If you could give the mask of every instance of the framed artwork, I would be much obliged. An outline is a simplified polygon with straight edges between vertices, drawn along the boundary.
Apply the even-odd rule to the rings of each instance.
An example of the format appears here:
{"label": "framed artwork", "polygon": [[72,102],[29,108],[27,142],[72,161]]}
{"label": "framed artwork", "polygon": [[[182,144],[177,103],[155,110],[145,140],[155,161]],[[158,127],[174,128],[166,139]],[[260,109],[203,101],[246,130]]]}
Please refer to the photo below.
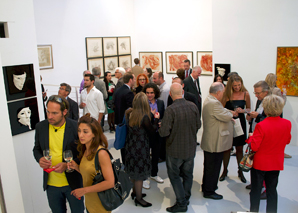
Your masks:
{"label": "framed artwork", "polygon": [[189,59],[191,64],[193,64],[193,52],[187,51],[183,52],[183,51],[179,52],[166,52],[166,73],[172,74],[176,74],[177,69],[182,68],[183,68],[184,62],[184,60]]}
{"label": "framed artwork", "polygon": [[286,91],[286,94],[290,96],[298,96],[298,65],[297,61],[298,57],[298,47],[277,47],[277,60],[276,71],[277,79],[276,84],[282,91]]}
{"label": "framed artwork", "polygon": [[53,58],[52,49],[52,45],[38,45],[38,57],[40,70],[45,69],[52,69],[53,67]]}
{"label": "framed artwork", "polygon": [[202,67],[202,71],[201,75],[207,75],[212,76],[213,69],[212,66],[212,51],[197,51],[197,64]]}
{"label": "framed artwork", "polygon": [[25,65],[4,66],[3,69],[3,73],[6,92],[7,101],[15,100],[18,99],[28,97],[36,96],[36,90],[34,76],[33,64],[27,64]]}
{"label": "framed artwork", "polygon": [[87,69],[90,71],[93,71],[91,70],[95,67],[99,67],[103,73],[104,69],[103,62],[103,58],[94,58],[92,59],[87,59],[87,63],[88,67]]}
{"label": "framed artwork", "polygon": [[215,74],[216,75],[218,74],[222,76],[224,81],[227,81],[228,75],[229,74],[231,69],[231,65],[229,64],[214,64]]}
{"label": "framed artwork", "polygon": [[103,44],[104,56],[116,56],[118,52],[117,49],[117,38],[115,37],[104,37],[103,40]]}
{"label": "framed artwork", "polygon": [[35,125],[39,122],[38,108],[37,103],[37,98],[35,97],[23,100],[11,102],[8,103],[8,106],[10,121],[12,135],[15,135],[30,131],[35,129]]}
{"label": "framed artwork", "polygon": [[161,71],[163,71],[163,67],[162,52],[139,52],[140,65],[143,69],[147,68],[151,68],[152,70],[152,72]]}
{"label": "framed artwork", "polygon": [[115,75],[115,70],[118,66],[118,56],[116,57],[108,57],[104,58],[104,62],[105,72],[108,71],[110,71],[112,75]]}
{"label": "framed artwork", "polygon": [[124,68],[131,67],[132,62],[131,57],[131,55],[128,55],[124,56],[119,56],[119,66]]}
{"label": "framed artwork", "polygon": [[130,37],[118,37],[118,55],[124,55],[131,54],[131,44]]}
{"label": "framed artwork", "polygon": [[86,40],[86,48],[87,58],[91,58],[102,57],[103,55],[102,42],[102,38],[92,37],[87,37]]}

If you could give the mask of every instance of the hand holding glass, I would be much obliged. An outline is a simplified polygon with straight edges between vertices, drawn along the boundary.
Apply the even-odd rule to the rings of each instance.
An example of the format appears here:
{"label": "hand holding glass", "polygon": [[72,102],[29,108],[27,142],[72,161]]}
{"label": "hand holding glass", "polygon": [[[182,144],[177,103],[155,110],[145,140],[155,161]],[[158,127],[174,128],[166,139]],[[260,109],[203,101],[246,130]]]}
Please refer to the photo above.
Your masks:
{"label": "hand holding glass", "polygon": [[[51,161],[51,157],[52,157],[50,149],[46,149],[44,150],[43,151],[43,156],[44,156],[46,160]],[[51,166],[50,167],[51,169]]]}
{"label": "hand holding glass", "polygon": [[[66,162],[67,162],[67,165],[70,165],[69,164],[72,160],[73,159],[73,155],[71,150],[67,150],[63,152],[63,157]],[[68,169],[68,166],[67,167],[66,172],[72,172],[75,170],[73,169]]]}

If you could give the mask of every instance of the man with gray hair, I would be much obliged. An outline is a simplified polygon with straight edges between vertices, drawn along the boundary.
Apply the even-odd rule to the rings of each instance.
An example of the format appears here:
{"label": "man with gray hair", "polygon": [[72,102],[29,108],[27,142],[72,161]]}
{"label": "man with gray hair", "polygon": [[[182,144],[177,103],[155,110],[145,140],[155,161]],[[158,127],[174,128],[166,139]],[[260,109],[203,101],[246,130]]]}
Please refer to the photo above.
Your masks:
{"label": "man with gray hair", "polygon": [[169,96],[170,87],[166,82],[164,79],[164,76],[162,72],[155,72],[153,75],[153,82],[159,87],[160,91],[160,97],[158,99],[162,100],[164,102],[165,110],[167,106],[168,95]]}
{"label": "man with gray hair", "polygon": [[194,160],[196,152],[197,138],[197,131],[201,126],[200,115],[197,106],[193,103],[185,100],[182,96],[183,87],[178,83],[173,83],[170,89],[170,95],[174,102],[166,108],[159,132],[161,137],[166,137],[166,163],[168,175],[176,196],[176,201],[175,205],[166,209],[169,212],[186,212],[190,197],[193,180],[193,176]]}
{"label": "man with gray hair", "polygon": [[222,99],[224,91],[224,87],[222,83],[218,82],[214,82],[211,86],[209,90],[209,94],[204,102],[203,109],[202,117],[203,127],[203,132],[201,144],[201,147],[204,152],[204,167],[202,188],[203,196],[206,198],[218,200],[223,198],[223,196],[216,193],[215,190],[219,187],[217,187],[223,156],[224,151],[228,150],[232,147],[233,135],[233,125],[232,123],[233,115],[228,109],[224,108],[220,101]]}
{"label": "man with gray hair", "polygon": [[84,88],[84,77],[86,74],[90,74],[92,73],[88,70],[85,70],[83,73],[83,80],[81,81],[80,88],[79,92],[81,93],[81,92]]}
{"label": "man with gray hair", "polygon": [[61,83],[59,88],[58,95],[63,97],[67,100],[69,104],[68,115],[69,118],[74,120],[77,121],[78,121],[79,117],[79,112],[78,103],[73,100],[69,97],[69,95],[71,92],[71,86],[69,84],[65,83]]}
{"label": "man with gray hair", "polygon": [[125,73],[125,69],[121,67],[117,67],[115,70],[115,78],[119,79],[118,80],[117,84],[116,85],[114,91],[114,95],[116,91],[116,90],[121,87],[122,87],[124,83],[123,81],[123,77]]}
{"label": "man with gray hair", "polygon": [[189,92],[193,94],[194,94],[198,101],[199,107],[199,111],[201,115],[201,106],[202,106],[200,85],[199,80],[199,76],[201,75],[202,69],[200,66],[195,66],[192,71],[192,72],[188,77],[184,79],[183,84],[184,82],[184,90],[185,92]]}

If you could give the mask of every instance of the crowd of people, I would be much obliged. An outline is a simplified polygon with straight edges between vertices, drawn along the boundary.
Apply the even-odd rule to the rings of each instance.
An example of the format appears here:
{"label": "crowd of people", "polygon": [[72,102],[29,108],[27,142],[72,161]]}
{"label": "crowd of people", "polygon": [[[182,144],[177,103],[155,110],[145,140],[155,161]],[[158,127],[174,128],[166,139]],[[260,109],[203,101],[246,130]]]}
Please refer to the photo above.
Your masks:
{"label": "crowd of people", "polygon": [[[104,149],[108,149],[107,139],[104,133],[104,118],[107,113],[110,134],[114,133],[117,125],[125,121],[127,126],[127,134],[124,148],[120,149],[122,161],[133,185],[131,196],[136,206],[149,207],[153,204],[145,200],[146,195],[141,188],[150,189],[150,179],[159,183],[165,182],[158,174],[160,161],[166,163],[167,173],[176,197],[175,205],[165,209],[169,212],[186,212],[190,201],[196,152],[198,143],[197,132],[203,126],[201,145],[204,155],[204,164],[202,186],[203,198],[219,200],[224,197],[216,193],[219,181],[224,181],[228,175],[228,169],[231,151],[235,146],[237,163],[239,178],[241,182],[246,183],[246,179],[238,166],[243,156],[243,146],[248,144],[255,153],[253,167],[251,171],[251,184],[246,187],[250,189],[250,211],[258,212],[260,200],[265,191],[267,200],[267,212],[277,212],[277,187],[279,172],[283,167],[285,146],[291,142],[291,122],[282,118],[282,112],[286,99],[286,92],[276,87],[276,75],[269,73],[265,81],[254,83],[254,93],[257,99],[255,111],[251,111],[251,97],[238,73],[231,73],[225,86],[223,76],[216,75],[209,89],[209,95],[202,101],[199,77],[203,69],[199,66],[192,67],[189,60],[184,60],[184,67],[177,70],[177,77],[172,78],[172,84],[167,83],[162,72],[152,72],[151,68],[142,69],[139,65],[139,59],[135,58],[135,67],[125,69],[118,66],[115,71],[116,85],[112,80],[111,72],[104,72],[104,80],[100,80],[101,69],[96,67],[89,71],[84,71],[80,92],[80,102],[77,103],[69,97],[72,88],[66,83],[61,83],[58,94],[49,97],[46,104],[47,119],[36,124],[35,141],[33,153],[36,160],[44,171],[43,189],[46,191],[49,205],[53,213],[66,212],[66,198],[73,213],[83,213],[85,204],[88,213],[107,212],[102,205],[97,193],[114,187],[114,177],[109,153]],[[105,180],[92,186],[93,179],[96,174],[94,161],[96,154]],[[238,118],[244,134],[233,138],[233,125]],[[72,160],[65,157],[65,150],[72,150]],[[83,116],[79,119],[79,108],[83,109]],[[50,158],[45,154],[45,150],[51,150]],[[219,174],[223,163],[223,173]]]}

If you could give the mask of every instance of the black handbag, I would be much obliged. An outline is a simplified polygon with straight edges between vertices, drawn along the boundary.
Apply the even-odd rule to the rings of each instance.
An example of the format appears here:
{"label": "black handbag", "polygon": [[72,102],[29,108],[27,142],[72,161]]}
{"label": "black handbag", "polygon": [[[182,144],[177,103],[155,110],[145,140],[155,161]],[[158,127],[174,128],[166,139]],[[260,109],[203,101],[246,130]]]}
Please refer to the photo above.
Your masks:
{"label": "black handbag", "polygon": [[100,199],[103,206],[107,211],[111,211],[115,209],[120,206],[129,195],[132,187],[132,183],[129,178],[128,174],[124,171],[123,167],[124,167],[122,163],[120,163],[120,159],[113,160],[112,156],[108,150],[104,148],[100,148],[102,149],[99,149],[95,156],[95,168],[97,173],[93,180],[92,186],[93,185],[94,185],[101,182],[105,179],[104,178],[101,171],[98,159],[98,152],[103,149],[107,151],[110,157],[112,165],[115,180],[115,184],[113,188],[104,191],[98,192],[99,199]]}

